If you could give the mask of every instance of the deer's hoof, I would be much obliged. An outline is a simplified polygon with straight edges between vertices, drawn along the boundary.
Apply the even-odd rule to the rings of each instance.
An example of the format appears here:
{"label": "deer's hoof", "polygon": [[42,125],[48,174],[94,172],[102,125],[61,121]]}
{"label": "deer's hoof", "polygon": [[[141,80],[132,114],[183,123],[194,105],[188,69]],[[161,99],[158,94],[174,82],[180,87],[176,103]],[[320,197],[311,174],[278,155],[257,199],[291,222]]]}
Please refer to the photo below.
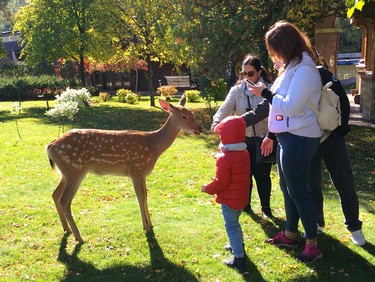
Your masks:
{"label": "deer's hoof", "polygon": [[80,244],[84,244],[84,242],[82,238],[80,237],[76,238],[75,238],[78,243]]}

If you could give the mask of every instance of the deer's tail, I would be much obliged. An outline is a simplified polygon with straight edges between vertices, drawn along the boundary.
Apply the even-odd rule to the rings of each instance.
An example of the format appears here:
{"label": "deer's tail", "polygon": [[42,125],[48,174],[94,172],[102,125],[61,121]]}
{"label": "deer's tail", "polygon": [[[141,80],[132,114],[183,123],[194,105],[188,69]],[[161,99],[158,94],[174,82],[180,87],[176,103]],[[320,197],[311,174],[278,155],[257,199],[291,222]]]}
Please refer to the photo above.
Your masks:
{"label": "deer's tail", "polygon": [[46,148],[49,161],[51,167],[56,173],[61,174],[56,164],[53,160],[50,155],[50,149],[49,151],[51,144],[49,144]]}

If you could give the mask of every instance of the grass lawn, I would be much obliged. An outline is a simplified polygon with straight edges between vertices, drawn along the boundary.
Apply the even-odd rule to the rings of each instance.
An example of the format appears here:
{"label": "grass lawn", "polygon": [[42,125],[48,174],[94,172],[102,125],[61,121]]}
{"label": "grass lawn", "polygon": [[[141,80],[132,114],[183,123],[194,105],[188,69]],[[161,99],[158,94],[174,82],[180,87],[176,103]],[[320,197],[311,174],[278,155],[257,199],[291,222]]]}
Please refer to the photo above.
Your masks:
{"label": "grass lawn", "polygon": [[[46,145],[61,134],[62,128],[44,115],[46,104],[41,102],[23,102],[21,114],[12,113],[13,103],[4,102],[0,103],[0,270],[0,281],[223,281],[369,281],[374,278],[375,250],[375,214],[374,192],[375,129],[353,127],[347,141],[350,150],[360,204],[360,218],[364,221],[363,230],[368,242],[364,247],[354,246],[343,222],[343,216],[337,193],[324,171],[324,187],[326,222],[325,232],[319,239],[324,257],[310,266],[296,261],[295,256],[301,252],[304,244],[302,238],[299,248],[294,252],[276,248],[262,242],[284,227],[283,197],[279,189],[275,166],[272,171],[273,185],[271,203],[276,218],[272,220],[262,220],[258,195],[253,191],[253,214],[241,216],[249,274],[243,276],[222,264],[222,260],[231,256],[222,248],[227,242],[220,206],[209,195],[201,193],[201,184],[209,182],[215,171],[215,161],[209,154],[217,149],[218,138],[210,133],[211,122],[204,103],[187,103],[187,107],[192,109],[205,131],[199,137],[181,132],[175,142],[159,159],[153,172],[147,179],[149,208],[154,228],[154,234],[143,233],[138,203],[129,179],[123,177],[87,175],[72,203],[72,210],[85,244],[77,244],[72,235],[64,235],[51,195],[59,181],[59,177],[51,170],[45,150]],[[98,104],[84,110],[82,114],[82,128],[154,130],[158,129],[168,117],[159,107],[149,108],[149,98],[145,97],[136,105],[121,104],[114,101]]]}

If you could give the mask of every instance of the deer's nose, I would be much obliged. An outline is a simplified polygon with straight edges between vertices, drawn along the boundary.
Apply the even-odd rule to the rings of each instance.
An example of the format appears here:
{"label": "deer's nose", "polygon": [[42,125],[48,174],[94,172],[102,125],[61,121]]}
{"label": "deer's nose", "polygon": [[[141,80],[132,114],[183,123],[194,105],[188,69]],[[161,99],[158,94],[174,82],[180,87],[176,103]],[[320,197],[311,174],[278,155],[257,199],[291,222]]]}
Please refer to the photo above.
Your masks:
{"label": "deer's nose", "polygon": [[197,131],[196,129],[194,133],[196,134],[199,134],[203,132],[203,128],[200,126],[199,126]]}

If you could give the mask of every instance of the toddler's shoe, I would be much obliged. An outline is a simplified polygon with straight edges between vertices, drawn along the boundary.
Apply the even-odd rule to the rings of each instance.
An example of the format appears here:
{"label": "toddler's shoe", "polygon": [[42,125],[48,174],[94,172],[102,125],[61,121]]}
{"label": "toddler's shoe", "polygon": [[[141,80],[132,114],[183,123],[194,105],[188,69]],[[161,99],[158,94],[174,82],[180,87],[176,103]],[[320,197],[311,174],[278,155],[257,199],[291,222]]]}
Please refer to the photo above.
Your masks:
{"label": "toddler's shoe", "polygon": [[351,232],[352,236],[352,242],[356,245],[361,246],[365,245],[366,241],[362,232],[362,230],[356,230],[358,231]]}
{"label": "toddler's shoe", "polygon": [[241,258],[234,257],[233,259],[229,260],[222,261],[228,266],[228,267],[233,268],[242,273],[246,272],[245,261],[245,257],[241,257]]}
{"label": "toddler's shoe", "polygon": [[300,256],[297,259],[302,262],[308,263],[312,263],[319,259],[323,257],[323,255],[318,245],[317,247],[309,244],[306,244],[304,250]]}
{"label": "toddler's shoe", "polygon": [[267,243],[269,243],[277,246],[280,247],[296,248],[298,245],[298,243],[297,238],[296,238],[292,240],[286,237],[284,231],[280,231],[280,232],[276,234],[273,238],[270,238],[264,241]]}

